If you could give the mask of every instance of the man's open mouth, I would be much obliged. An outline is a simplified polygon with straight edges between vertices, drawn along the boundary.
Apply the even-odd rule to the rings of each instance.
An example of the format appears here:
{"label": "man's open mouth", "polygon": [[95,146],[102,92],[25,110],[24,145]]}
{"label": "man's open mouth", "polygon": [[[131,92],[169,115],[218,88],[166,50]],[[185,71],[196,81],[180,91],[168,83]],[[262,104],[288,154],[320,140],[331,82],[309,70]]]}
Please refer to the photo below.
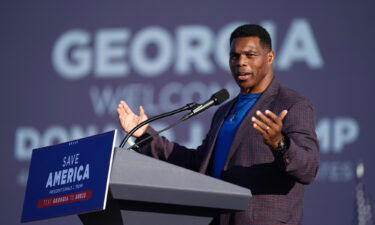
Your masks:
{"label": "man's open mouth", "polygon": [[236,75],[238,80],[245,80],[249,79],[252,75],[251,73],[237,73]]}

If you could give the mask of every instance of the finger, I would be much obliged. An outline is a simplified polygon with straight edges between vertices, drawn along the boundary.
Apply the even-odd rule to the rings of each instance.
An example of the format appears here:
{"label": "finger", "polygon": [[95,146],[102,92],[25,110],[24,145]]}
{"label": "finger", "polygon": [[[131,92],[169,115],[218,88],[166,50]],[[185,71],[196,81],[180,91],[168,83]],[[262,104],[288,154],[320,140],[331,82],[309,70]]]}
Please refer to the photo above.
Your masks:
{"label": "finger", "polygon": [[139,115],[141,116],[145,114],[144,109],[142,106],[139,106]]}
{"label": "finger", "polygon": [[122,110],[120,105],[119,105],[116,110],[119,117],[121,117],[123,114],[123,110]]}
{"label": "finger", "polygon": [[266,124],[254,117],[251,118],[253,119],[251,119],[253,123],[257,125],[257,127],[258,127],[263,130],[263,131],[267,133],[270,129],[270,127]]}
{"label": "finger", "polygon": [[144,106],[140,106],[139,109],[140,118],[146,118],[147,120],[147,114],[146,116],[145,111],[143,107]]}
{"label": "finger", "polygon": [[268,135],[265,130],[260,127],[260,126],[255,123],[253,123],[253,126],[263,137],[264,138]]}
{"label": "finger", "polygon": [[125,113],[121,107],[118,107],[116,111],[117,111],[118,115],[118,120],[123,129],[125,130],[125,126],[124,121],[126,115],[125,114]]}
{"label": "finger", "polygon": [[124,108],[120,102],[116,110],[118,114],[118,116],[126,116],[127,115]]}
{"label": "finger", "polygon": [[288,113],[288,111],[287,110],[283,110],[280,114],[279,117],[282,121]]}
{"label": "finger", "polygon": [[127,115],[125,114],[124,110],[120,107],[118,107],[116,111],[117,111],[118,117],[118,121],[121,123],[119,124],[123,124],[124,121]]}
{"label": "finger", "polygon": [[275,123],[280,126],[282,125],[282,121],[281,120],[276,114],[269,110],[266,110],[265,112],[267,116],[269,116],[274,122]]}
{"label": "finger", "polygon": [[267,126],[272,127],[276,127],[278,124],[273,121],[266,116],[260,111],[258,110],[256,113],[256,114]]}
{"label": "finger", "polygon": [[120,101],[120,103],[126,114],[132,114],[133,112],[132,111],[125,101]]}

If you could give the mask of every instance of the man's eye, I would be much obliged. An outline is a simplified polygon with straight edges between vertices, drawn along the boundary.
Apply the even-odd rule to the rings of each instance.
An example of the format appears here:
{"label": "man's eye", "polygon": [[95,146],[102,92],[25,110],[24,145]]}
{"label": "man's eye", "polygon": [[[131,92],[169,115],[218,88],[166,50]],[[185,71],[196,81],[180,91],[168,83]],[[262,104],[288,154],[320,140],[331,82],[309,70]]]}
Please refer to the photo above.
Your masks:
{"label": "man's eye", "polygon": [[252,53],[250,53],[246,54],[247,57],[251,57],[256,56],[256,55]]}

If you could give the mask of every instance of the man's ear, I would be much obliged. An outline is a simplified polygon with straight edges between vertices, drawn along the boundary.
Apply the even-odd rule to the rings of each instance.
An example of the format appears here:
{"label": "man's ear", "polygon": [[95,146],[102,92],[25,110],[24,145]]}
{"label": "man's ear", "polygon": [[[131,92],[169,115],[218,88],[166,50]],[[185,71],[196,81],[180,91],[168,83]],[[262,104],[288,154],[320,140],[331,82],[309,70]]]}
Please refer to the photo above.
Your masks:
{"label": "man's ear", "polygon": [[269,51],[267,54],[268,60],[268,64],[273,64],[275,56],[275,52],[273,51]]}

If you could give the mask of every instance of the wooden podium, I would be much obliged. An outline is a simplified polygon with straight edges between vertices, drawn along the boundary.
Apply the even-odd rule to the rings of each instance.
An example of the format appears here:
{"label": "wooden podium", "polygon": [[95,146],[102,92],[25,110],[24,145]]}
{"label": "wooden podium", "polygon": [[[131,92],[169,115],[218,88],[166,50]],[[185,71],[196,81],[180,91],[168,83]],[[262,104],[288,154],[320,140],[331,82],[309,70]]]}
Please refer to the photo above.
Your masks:
{"label": "wooden podium", "polygon": [[120,148],[116,148],[112,166],[110,181],[110,188],[106,210],[78,215],[84,225],[196,225],[208,225],[216,215],[227,212],[240,211],[247,208],[251,194],[250,190],[242,187],[207,176],[154,158]]}

